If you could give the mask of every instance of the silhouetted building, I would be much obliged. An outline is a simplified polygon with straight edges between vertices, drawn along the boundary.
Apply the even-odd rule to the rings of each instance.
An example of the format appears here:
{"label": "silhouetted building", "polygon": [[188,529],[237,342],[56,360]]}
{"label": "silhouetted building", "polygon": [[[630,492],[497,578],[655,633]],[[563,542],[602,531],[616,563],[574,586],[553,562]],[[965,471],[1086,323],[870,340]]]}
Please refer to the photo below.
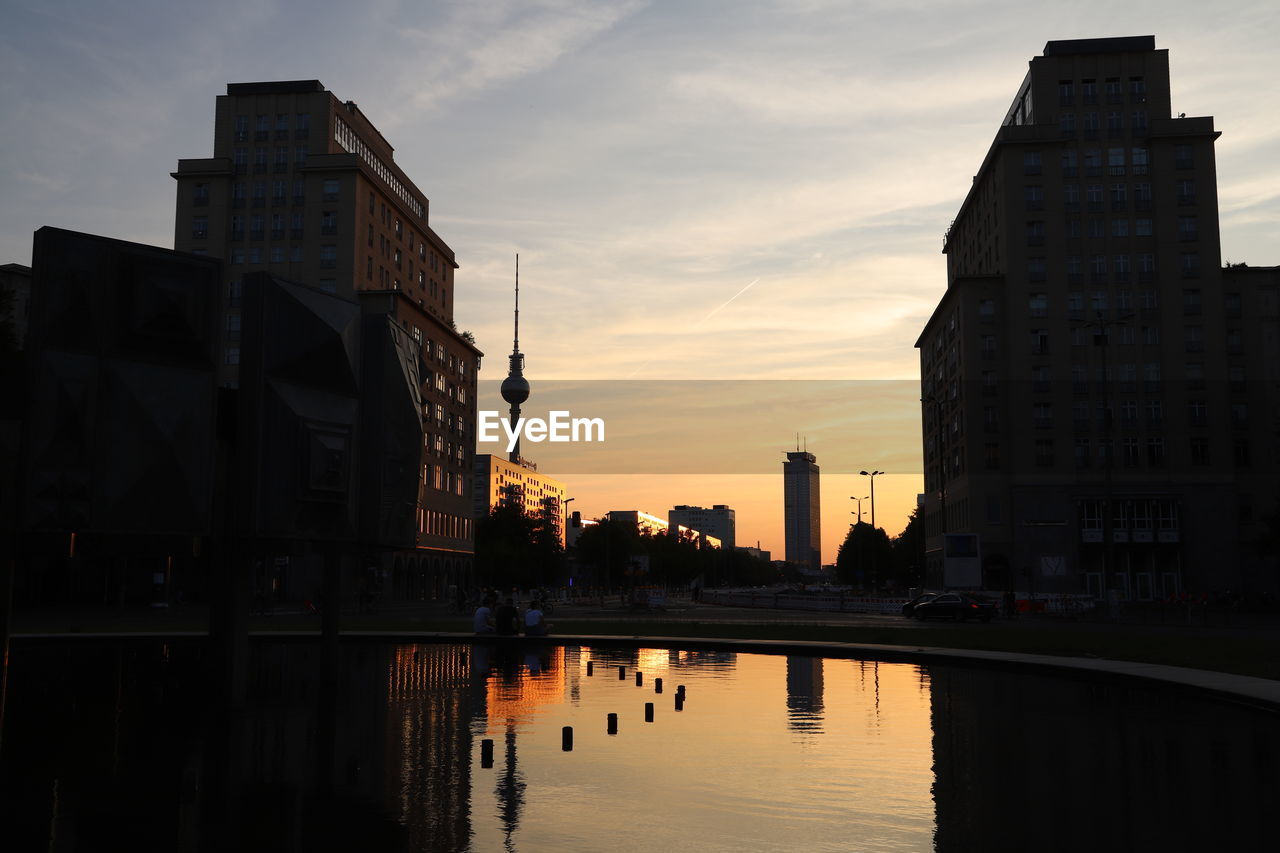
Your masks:
{"label": "silhouetted building", "polygon": [[784,464],[784,496],[785,558],[787,562],[807,566],[815,570],[821,568],[820,504],[819,467],[813,454],[806,452],[787,452],[787,460]]}
{"label": "silhouetted building", "polygon": [[428,224],[429,201],[394,161],[392,146],[352,101],[342,102],[315,80],[232,83],[216,102],[213,157],[178,161],[175,248],[224,260],[220,384],[234,387],[239,383],[245,275],[257,271],[304,284],[349,300],[365,292],[379,293],[377,311],[390,316],[408,339],[394,343],[405,359],[416,361],[420,418],[417,495],[409,505],[400,500],[389,510],[407,532],[416,526],[417,542],[402,553],[373,559],[398,596],[435,597],[470,571],[474,537],[470,489],[476,415],[476,383],[482,353],[456,328],[453,315],[455,255]]}
{"label": "silhouetted building", "polygon": [[7,351],[22,350],[29,321],[30,290],[31,284],[31,268],[20,264],[11,263],[0,265],[0,355]]}
{"label": "silhouetted building", "polygon": [[727,505],[720,504],[707,509],[699,506],[680,505],[676,506],[668,512],[668,523],[672,526],[682,525],[719,539],[723,548],[730,550],[735,547],[736,533],[735,511]]}
{"label": "silhouetted building", "polygon": [[1179,592],[1257,584],[1256,560],[1245,544],[1256,536],[1256,517],[1273,503],[1277,447],[1262,436],[1275,425],[1275,288],[1225,285],[1220,260],[1213,119],[1171,115],[1168,53],[1147,36],[1048,42],[1031,66],[944,240],[949,286],[916,344],[920,350],[929,586],[943,584],[942,533],[978,535],[985,586],[1151,599]]}

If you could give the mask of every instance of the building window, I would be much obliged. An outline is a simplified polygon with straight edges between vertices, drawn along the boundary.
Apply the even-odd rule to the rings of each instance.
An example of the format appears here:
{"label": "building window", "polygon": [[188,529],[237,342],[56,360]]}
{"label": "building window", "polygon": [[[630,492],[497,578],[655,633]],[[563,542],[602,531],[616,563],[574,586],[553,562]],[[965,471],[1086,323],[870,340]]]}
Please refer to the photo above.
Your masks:
{"label": "building window", "polygon": [[1037,467],[1051,467],[1055,464],[1054,455],[1054,443],[1053,439],[1047,438],[1037,438],[1034,445],[1035,451],[1035,463]]}
{"label": "building window", "polygon": [[1188,205],[1195,204],[1196,200],[1196,189],[1194,180],[1188,179],[1182,179],[1177,182],[1177,203],[1181,205]]}
{"label": "building window", "polygon": [[1148,160],[1148,152],[1146,148],[1136,147],[1131,150],[1132,167],[1134,175],[1144,175],[1148,174],[1149,165]]}
{"label": "building window", "polygon": [[230,256],[230,262],[234,265],[239,265],[244,263],[245,259],[244,249],[237,247],[231,249]]}
{"label": "building window", "polygon": [[1148,465],[1152,467],[1162,467],[1165,462],[1165,440],[1161,437],[1149,437],[1147,440],[1147,457]]}
{"label": "building window", "polygon": [[1027,151],[1023,153],[1024,169],[1024,174],[1029,175],[1036,175],[1041,174],[1042,168],[1041,153],[1038,151]]}
{"label": "building window", "polygon": [[208,217],[204,215],[193,217],[192,224],[192,235],[193,239],[207,239],[208,235]]}
{"label": "building window", "polygon": [[332,278],[320,278],[318,281],[318,285],[321,290],[328,293],[336,293],[336,279]]}
{"label": "building window", "polygon": [[300,263],[304,261],[304,247],[296,245],[290,248],[290,261],[294,263]]}
{"label": "building window", "polygon": [[1136,467],[1140,465],[1141,459],[1141,452],[1138,438],[1126,437],[1121,440],[1121,462],[1124,467]]}
{"label": "building window", "polygon": [[339,181],[335,179],[325,179],[322,185],[322,197],[324,201],[337,201],[339,194]]}
{"label": "building window", "polygon": [[1030,333],[1031,353],[1037,355],[1049,353],[1049,334],[1047,329],[1032,329]]}
{"label": "building window", "polygon": [[332,245],[322,245],[320,249],[320,268],[332,268],[336,266],[336,246]]}
{"label": "building window", "polygon": [[1042,210],[1044,205],[1044,200],[1043,187],[1039,185],[1027,185],[1024,191],[1027,210]]}
{"label": "building window", "polygon": [[227,347],[224,358],[224,363],[228,365],[238,365],[240,362],[240,347]]}
{"label": "building window", "polygon": [[1180,264],[1182,278],[1198,278],[1200,274],[1199,257],[1197,253],[1182,253]]}
{"label": "building window", "polygon": [[237,115],[234,121],[234,141],[239,142],[243,142],[248,140],[248,117],[245,115]]}
{"label": "building window", "polygon": [[262,251],[261,247],[256,246],[252,246],[248,249],[247,260],[248,264],[260,264],[262,261]]}
{"label": "building window", "polygon": [[1032,318],[1042,318],[1048,315],[1048,298],[1047,294],[1041,293],[1030,294],[1029,301],[1029,313]]}
{"label": "building window", "polygon": [[1034,282],[1044,281],[1046,276],[1046,263],[1044,258],[1032,258],[1028,260],[1028,280]]}
{"label": "building window", "polygon": [[1064,149],[1061,153],[1061,168],[1064,177],[1074,177],[1078,175],[1078,155],[1076,149]]}
{"label": "building window", "polygon": [[231,240],[236,241],[243,240],[245,235],[243,217],[239,214],[231,216]]}
{"label": "building window", "polygon": [[1175,168],[1182,170],[1194,168],[1194,161],[1192,151],[1192,147],[1188,144],[1179,144],[1174,146],[1175,160]]}
{"label": "building window", "polygon": [[295,137],[301,137],[305,138],[309,130],[309,121],[310,117],[309,113],[297,113],[295,117]]}
{"label": "building window", "polygon": [[264,217],[260,214],[256,214],[250,217],[250,238],[253,240],[262,240],[264,237]]}
{"label": "building window", "polygon": [[1184,327],[1184,348],[1186,352],[1198,352],[1203,351],[1204,346],[1203,341],[1203,327],[1198,325],[1189,325]]}
{"label": "building window", "polygon": [[323,211],[321,219],[321,235],[335,235],[337,232],[336,211]]}
{"label": "building window", "polygon": [[297,166],[306,166],[308,155],[308,145],[297,145],[295,151],[295,162]]}
{"label": "building window", "polygon": [[1135,222],[1135,235],[1139,237],[1150,237],[1153,233],[1152,220],[1149,218],[1138,218]]}
{"label": "building window", "polygon": [[1076,468],[1081,469],[1089,467],[1091,458],[1091,443],[1089,438],[1076,438],[1074,444],[1074,463]]}
{"label": "building window", "polygon": [[1194,241],[1198,239],[1198,224],[1196,215],[1179,216],[1179,240],[1185,242]]}
{"label": "building window", "polygon": [[1125,238],[1129,236],[1129,221],[1126,219],[1116,219],[1112,221],[1111,237],[1116,238]]}
{"label": "building window", "polygon": [[1075,114],[1071,112],[1064,112],[1059,115],[1059,125],[1061,133],[1065,136],[1073,136],[1075,132]]}

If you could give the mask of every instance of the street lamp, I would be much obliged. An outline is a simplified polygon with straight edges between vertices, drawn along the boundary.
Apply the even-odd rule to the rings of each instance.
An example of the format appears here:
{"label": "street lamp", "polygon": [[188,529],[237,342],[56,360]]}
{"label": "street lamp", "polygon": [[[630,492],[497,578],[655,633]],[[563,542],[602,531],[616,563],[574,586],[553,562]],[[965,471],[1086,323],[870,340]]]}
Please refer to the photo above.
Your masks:
{"label": "street lamp", "polygon": [[857,501],[858,511],[857,509],[858,522],[856,523],[860,524],[862,520],[862,513],[861,504],[862,500],[866,500],[868,496],[858,497],[854,496],[850,496],[850,499]]}
{"label": "street lamp", "polygon": [[871,471],[863,470],[859,473],[864,476],[869,476],[871,481],[870,490],[871,512],[871,524],[873,529],[876,527],[875,514],[874,480],[875,476],[884,474],[885,472],[879,470]]}

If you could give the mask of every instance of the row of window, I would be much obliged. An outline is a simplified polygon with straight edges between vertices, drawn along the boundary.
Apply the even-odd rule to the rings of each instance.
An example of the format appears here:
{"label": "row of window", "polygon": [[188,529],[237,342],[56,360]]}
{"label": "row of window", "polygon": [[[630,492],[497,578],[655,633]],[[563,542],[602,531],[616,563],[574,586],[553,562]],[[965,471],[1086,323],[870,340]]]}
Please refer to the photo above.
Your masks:
{"label": "row of window", "polygon": [[[1106,283],[1109,279],[1119,283],[1129,282],[1136,271],[1137,281],[1154,281],[1156,269],[1155,255],[1151,253],[1140,253],[1132,256],[1126,253],[1109,256],[1101,254],[1095,254],[1088,257],[1088,274],[1093,283]],[[1179,272],[1182,278],[1200,278],[1200,257],[1198,252],[1182,252],[1179,256]],[[1084,281],[1085,267],[1083,257],[1076,255],[1066,256],[1063,268],[1068,283],[1079,283]],[[1028,258],[1026,280],[1033,283],[1046,281],[1048,277],[1048,266],[1046,258]]]}
{"label": "row of window", "polygon": [[[1087,184],[1084,198],[1091,210],[1102,210],[1105,203],[1109,200],[1113,210],[1128,209],[1129,185],[1125,183],[1114,183],[1108,186],[1100,184]],[[1043,210],[1046,202],[1044,186],[1039,184],[1029,184],[1024,186],[1024,202],[1027,210]],[[1134,205],[1139,210],[1150,209],[1153,203],[1152,184],[1144,182],[1132,184]],[[1192,205],[1196,203],[1196,184],[1194,179],[1177,179],[1175,186],[1179,205]],[[1062,186],[1064,210],[1080,210],[1081,198],[1080,184],[1068,183]]]}
{"label": "row of window", "polygon": [[[448,538],[469,540],[474,536],[473,519],[426,509],[420,506],[417,511],[418,517],[418,530],[419,534]],[[455,474],[448,489],[441,489],[452,492],[460,496],[464,495],[464,488],[461,482],[463,475]]]}
{"label": "row of window", "polygon": [[[1090,218],[1083,223],[1079,218],[1068,218],[1064,225],[1064,236],[1069,239],[1079,239],[1085,236],[1091,239],[1140,237],[1153,237],[1153,219],[1141,217],[1131,220],[1126,217],[1113,219],[1109,221],[1101,218]],[[1183,242],[1193,242],[1199,240],[1198,218],[1194,215],[1178,216],[1178,241]],[[1046,223],[1042,220],[1027,220],[1026,225],[1026,243],[1030,248],[1046,245]],[[1097,202],[1096,209],[1101,210],[1101,202]],[[1090,208],[1095,207],[1091,201]]]}
{"label": "row of window", "polygon": [[345,151],[359,155],[383,181],[409,208],[419,219],[426,220],[426,210],[424,204],[413,195],[394,173],[365,143],[355,131],[339,118],[334,119],[334,139]]}
{"label": "row of window", "polygon": [[[288,232],[286,236],[286,214],[279,213],[271,214],[270,219],[261,214],[251,215],[248,219],[248,232],[245,228],[246,221],[243,215],[232,215],[230,223],[230,239],[234,241],[244,241],[247,233],[248,239],[256,241],[267,239],[269,234],[270,240],[301,239],[305,236],[305,215],[301,212],[294,212],[288,219]],[[337,215],[335,211],[322,211],[320,218],[320,235],[332,236],[337,234]],[[197,239],[207,239],[209,235],[209,221],[207,215],[195,215],[192,219],[192,238]]]}
{"label": "row of window", "polygon": [[[231,265],[273,263],[301,263],[306,261],[304,246],[295,245],[290,247],[280,246],[272,246],[264,252],[264,247],[252,246],[247,248],[233,247],[230,251],[230,261]],[[335,245],[322,245],[319,250],[319,267],[324,268],[336,268],[337,249]]]}
{"label": "row of window", "polygon": [[[1107,467],[1107,458],[1114,446],[1117,456],[1114,463],[1127,468],[1141,467],[1145,462],[1146,467],[1157,468],[1164,467],[1168,460],[1167,443],[1164,437],[1155,436],[1146,438],[1124,437],[1114,442],[1108,439],[1075,438],[1073,442],[1073,464],[1078,469],[1091,468],[1096,458],[1098,467]],[[1214,462],[1211,451],[1212,443],[1205,436],[1192,436],[1187,441],[1187,460],[1193,465],[1208,465]],[[1057,442],[1051,438],[1039,438],[1034,441],[1033,457],[1036,467],[1051,468],[1057,465]],[[1230,458],[1238,466],[1250,465],[1251,454],[1249,442],[1243,438],[1232,441]],[[998,443],[986,443],[984,447],[984,467],[991,471],[1001,469],[1001,449]]]}
{"label": "row of window", "polygon": [[[1149,150],[1145,147],[1137,146],[1127,149],[1128,157],[1126,162],[1126,147],[1114,146],[1106,149],[1105,166],[1102,148],[1085,149],[1065,148],[1060,150],[1060,169],[1064,177],[1078,177],[1082,165],[1086,176],[1120,176],[1130,173],[1138,176],[1149,174],[1151,163]],[[1175,168],[1180,169],[1194,168],[1193,147],[1187,144],[1180,144],[1173,147]],[[1037,150],[1023,151],[1023,169],[1025,175],[1037,175],[1043,172],[1042,153]]]}
{"label": "row of window", "polygon": [[[270,114],[256,114],[253,126],[256,140],[264,140],[269,138],[273,126],[277,138],[286,138],[290,130],[290,115],[286,113],[274,113],[274,123]],[[250,123],[248,115],[237,115],[234,120],[234,141],[239,142],[248,141]],[[301,112],[294,114],[293,128],[297,137],[304,137],[309,133],[310,113]]]}
{"label": "row of window", "polygon": [[[252,164],[254,173],[263,173],[267,171],[270,164],[273,171],[280,172],[288,171],[290,166],[290,147],[281,145],[274,148],[274,159],[269,160],[270,150],[265,145],[253,148]],[[250,149],[243,147],[236,147],[233,151],[233,164],[235,174],[244,174],[249,171],[250,157]],[[305,144],[299,144],[294,149],[293,166],[298,167],[306,166],[309,155],[309,147]]]}
{"label": "row of window", "polygon": [[[1078,81],[1068,79],[1060,80],[1058,86],[1060,104],[1067,105],[1074,104],[1078,93],[1083,104],[1097,103],[1099,94],[1099,82],[1097,78],[1083,78]],[[1108,102],[1117,103],[1123,100],[1126,88],[1124,77],[1104,77],[1102,83]],[[1137,103],[1145,102],[1146,96],[1145,80],[1143,76],[1131,76],[1127,78],[1130,101]]]}

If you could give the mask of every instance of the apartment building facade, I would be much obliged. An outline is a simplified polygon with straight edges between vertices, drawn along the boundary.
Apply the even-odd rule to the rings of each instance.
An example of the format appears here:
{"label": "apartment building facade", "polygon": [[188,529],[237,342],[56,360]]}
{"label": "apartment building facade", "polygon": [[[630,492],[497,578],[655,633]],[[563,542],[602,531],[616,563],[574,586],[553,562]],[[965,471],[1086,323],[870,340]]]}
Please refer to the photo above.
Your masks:
{"label": "apartment building facade", "polygon": [[1221,265],[1213,119],[1172,114],[1167,50],[1156,50],[1154,36],[1048,42],[1031,66],[946,236],[947,289],[915,345],[920,349],[928,583],[945,586],[944,534],[978,534],[986,588],[1052,593],[1088,593],[1108,599],[1143,600],[1264,583],[1268,571],[1253,546],[1264,501],[1252,476],[1277,470],[1275,441],[1264,438],[1267,423],[1276,424],[1274,385],[1250,352],[1265,345],[1266,310],[1274,317],[1274,299],[1260,277],[1227,285]]}
{"label": "apartment building facade", "polygon": [[213,157],[181,160],[172,175],[177,182],[175,249],[224,260],[225,280],[219,383],[229,389],[238,386],[243,276],[259,270],[352,300],[378,294],[389,320],[406,333],[416,349],[422,425],[421,491],[415,513],[418,545],[413,551],[376,557],[398,596],[417,598],[443,596],[449,586],[468,583],[473,564],[474,525],[471,493],[477,377],[482,353],[456,327],[454,317],[455,253],[428,224],[429,200],[394,160],[394,149],[353,101],[342,101],[316,80],[233,83],[216,99]]}

